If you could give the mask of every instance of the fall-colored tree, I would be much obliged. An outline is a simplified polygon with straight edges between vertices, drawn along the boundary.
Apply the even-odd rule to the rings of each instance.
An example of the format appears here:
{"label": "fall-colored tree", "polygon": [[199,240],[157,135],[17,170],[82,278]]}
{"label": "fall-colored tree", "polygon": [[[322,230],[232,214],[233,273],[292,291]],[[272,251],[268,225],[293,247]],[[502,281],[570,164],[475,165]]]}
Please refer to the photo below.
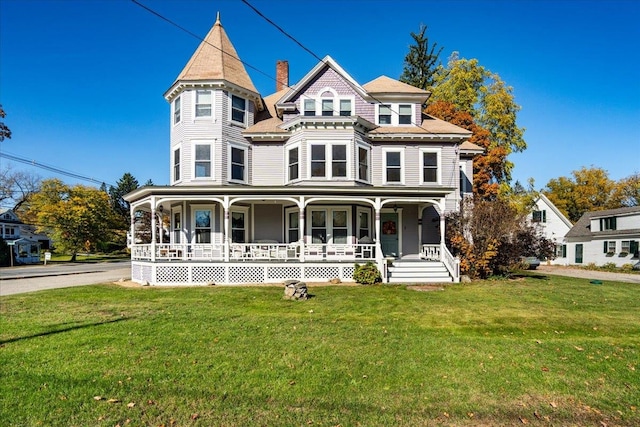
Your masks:
{"label": "fall-colored tree", "polygon": [[427,35],[426,37],[427,25],[421,24],[418,33],[410,33],[415,43],[409,46],[409,51],[405,57],[404,62],[404,70],[399,80],[424,90],[430,90],[434,84],[438,61],[439,56],[443,48],[437,49],[437,43],[430,44]]}
{"label": "fall-colored tree", "polygon": [[[5,125],[4,121],[0,121],[0,142],[4,141],[5,138],[10,139],[12,134],[10,130],[7,125]],[[0,107],[0,119],[4,119],[6,116],[6,114],[1,104]]]}
{"label": "fall-colored tree", "polygon": [[492,275],[503,275],[508,274],[521,265],[521,257],[534,256],[544,259],[553,257],[554,243],[542,235],[539,230],[529,224],[525,214],[521,213],[505,199],[488,200],[467,198],[461,202],[461,209],[447,216],[446,238],[452,253],[460,258],[461,272],[473,278],[486,278]]}
{"label": "fall-colored tree", "polygon": [[[490,180],[499,184],[510,182],[513,163],[508,160],[509,154],[525,150],[527,145],[523,137],[524,129],[517,125],[517,114],[521,107],[515,103],[512,87],[506,85],[501,79],[499,75],[488,70],[479,64],[477,59],[460,59],[456,52],[450,57],[447,67],[439,67],[432,90],[430,102],[444,101],[453,104],[456,110],[469,113],[477,126],[488,132],[487,155],[492,157],[493,166],[482,168],[491,173]],[[478,176],[478,183],[487,182],[485,177]],[[496,161],[501,161],[501,166],[496,165]]]}
{"label": "fall-colored tree", "polygon": [[95,188],[79,185],[71,187],[56,179],[42,181],[41,190],[30,198],[28,215],[34,218],[40,232],[47,232],[58,249],[71,253],[73,262],[79,251],[95,248],[97,244],[110,238],[114,221],[114,217],[108,194]]}
{"label": "fall-colored tree", "polygon": [[611,198],[613,204],[617,204],[621,207],[627,206],[628,207],[640,205],[640,173],[636,172],[628,177],[622,179],[616,183]]}
{"label": "fall-colored tree", "polygon": [[572,172],[572,177],[561,177],[549,180],[543,192],[549,200],[572,222],[577,222],[585,212],[622,207],[621,201],[613,199],[616,183],[610,179],[606,170],[598,167],[582,168]]}

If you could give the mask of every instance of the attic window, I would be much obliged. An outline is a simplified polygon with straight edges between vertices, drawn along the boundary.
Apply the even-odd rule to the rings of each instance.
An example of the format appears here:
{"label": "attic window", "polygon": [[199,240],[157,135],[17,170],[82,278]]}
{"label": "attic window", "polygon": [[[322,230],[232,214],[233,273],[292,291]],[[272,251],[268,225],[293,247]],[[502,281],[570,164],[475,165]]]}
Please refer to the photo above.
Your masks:
{"label": "attic window", "polygon": [[342,99],[338,102],[340,102],[340,116],[351,116],[352,114],[351,100],[347,99]]}
{"label": "attic window", "polygon": [[304,113],[303,111],[304,116],[315,116],[315,100],[313,99],[304,99]]}
{"label": "attic window", "polygon": [[537,210],[532,212],[532,221],[535,222],[540,222],[545,223],[546,221],[546,210]]}
{"label": "attic window", "polygon": [[323,99],[322,102],[322,116],[333,116],[333,100],[331,99]]}

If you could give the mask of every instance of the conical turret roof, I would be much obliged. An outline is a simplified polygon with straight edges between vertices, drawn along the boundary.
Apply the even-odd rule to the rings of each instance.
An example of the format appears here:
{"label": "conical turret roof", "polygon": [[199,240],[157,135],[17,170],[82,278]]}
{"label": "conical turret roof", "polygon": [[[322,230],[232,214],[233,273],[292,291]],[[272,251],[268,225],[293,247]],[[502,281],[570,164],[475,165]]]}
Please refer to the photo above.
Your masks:
{"label": "conical turret roof", "polygon": [[237,53],[220,22],[219,12],[215,23],[181,72],[172,86],[172,90],[177,83],[187,81],[191,82],[198,81],[225,81],[248,91],[258,94],[256,89]]}

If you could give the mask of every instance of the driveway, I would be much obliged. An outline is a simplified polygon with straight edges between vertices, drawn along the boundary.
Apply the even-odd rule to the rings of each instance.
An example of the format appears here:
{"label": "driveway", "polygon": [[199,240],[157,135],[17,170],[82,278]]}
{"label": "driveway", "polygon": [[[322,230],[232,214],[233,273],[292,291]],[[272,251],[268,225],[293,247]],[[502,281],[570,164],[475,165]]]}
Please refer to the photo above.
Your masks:
{"label": "driveway", "polygon": [[595,279],[603,281],[613,281],[631,283],[636,283],[640,284],[640,274],[619,273],[615,272],[599,271],[564,266],[548,265],[541,264],[535,271],[539,273],[589,279]]}
{"label": "driveway", "polygon": [[130,261],[123,261],[119,262],[87,263],[71,263],[14,267],[8,267],[0,269],[0,296],[50,289],[119,281],[120,279],[129,280],[131,276],[131,270]]}

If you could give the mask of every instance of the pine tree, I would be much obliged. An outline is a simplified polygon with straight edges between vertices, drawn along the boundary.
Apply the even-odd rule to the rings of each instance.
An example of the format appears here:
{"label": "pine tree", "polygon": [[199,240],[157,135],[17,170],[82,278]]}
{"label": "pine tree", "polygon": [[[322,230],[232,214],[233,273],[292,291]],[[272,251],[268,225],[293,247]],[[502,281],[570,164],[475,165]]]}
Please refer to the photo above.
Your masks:
{"label": "pine tree", "polygon": [[409,51],[405,57],[404,62],[404,69],[399,81],[403,82],[424,90],[429,90],[433,87],[435,79],[434,76],[438,67],[438,59],[443,47],[437,50],[437,43],[430,44],[426,34],[427,26],[422,23],[418,33],[410,33],[415,43],[409,46]]}

